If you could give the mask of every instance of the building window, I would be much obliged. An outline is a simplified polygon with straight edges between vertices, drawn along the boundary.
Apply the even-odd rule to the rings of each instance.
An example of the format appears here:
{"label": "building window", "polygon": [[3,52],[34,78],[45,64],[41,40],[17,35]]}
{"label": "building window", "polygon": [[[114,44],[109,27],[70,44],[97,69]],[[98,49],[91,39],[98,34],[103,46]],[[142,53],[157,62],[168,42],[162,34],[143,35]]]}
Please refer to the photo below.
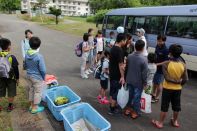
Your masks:
{"label": "building window", "polygon": [[88,11],[88,8],[86,8],[86,11]]}
{"label": "building window", "polygon": [[75,5],[75,2],[73,2],[73,5]]}
{"label": "building window", "polygon": [[78,6],[79,5],[82,3],[78,2]]}
{"label": "building window", "polygon": [[86,3],[86,6],[89,6],[89,3]]}
{"label": "building window", "polygon": [[80,10],[80,8],[77,9]]}

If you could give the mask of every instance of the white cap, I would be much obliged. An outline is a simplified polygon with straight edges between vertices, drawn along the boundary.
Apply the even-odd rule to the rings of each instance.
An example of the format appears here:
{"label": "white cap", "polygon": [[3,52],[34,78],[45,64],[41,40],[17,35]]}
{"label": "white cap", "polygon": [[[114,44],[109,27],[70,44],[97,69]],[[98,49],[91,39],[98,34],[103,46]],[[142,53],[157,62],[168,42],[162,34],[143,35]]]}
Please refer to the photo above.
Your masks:
{"label": "white cap", "polygon": [[117,33],[124,33],[124,27],[120,26],[117,28]]}
{"label": "white cap", "polygon": [[145,30],[142,28],[136,30],[138,31],[136,32],[140,32],[143,36],[145,34]]}

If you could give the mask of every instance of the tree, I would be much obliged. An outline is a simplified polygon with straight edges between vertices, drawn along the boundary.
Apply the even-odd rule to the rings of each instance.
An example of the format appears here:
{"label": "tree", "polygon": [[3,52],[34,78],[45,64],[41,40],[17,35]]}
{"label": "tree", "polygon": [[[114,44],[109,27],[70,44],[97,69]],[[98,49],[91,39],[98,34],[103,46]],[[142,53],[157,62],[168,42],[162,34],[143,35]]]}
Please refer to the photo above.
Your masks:
{"label": "tree", "polygon": [[55,15],[56,19],[56,26],[58,23],[58,16],[60,16],[62,12],[61,9],[57,9],[54,7],[50,7],[49,10],[50,12],[48,13]]}
{"label": "tree", "polygon": [[37,2],[33,7],[33,9],[39,9],[40,11],[40,18],[43,24],[42,11],[43,13],[43,8],[46,8],[46,6],[48,2],[47,0],[37,0]]}
{"label": "tree", "polygon": [[11,15],[12,11],[14,11],[20,9],[20,0],[0,0],[0,10],[4,11],[8,11]]}

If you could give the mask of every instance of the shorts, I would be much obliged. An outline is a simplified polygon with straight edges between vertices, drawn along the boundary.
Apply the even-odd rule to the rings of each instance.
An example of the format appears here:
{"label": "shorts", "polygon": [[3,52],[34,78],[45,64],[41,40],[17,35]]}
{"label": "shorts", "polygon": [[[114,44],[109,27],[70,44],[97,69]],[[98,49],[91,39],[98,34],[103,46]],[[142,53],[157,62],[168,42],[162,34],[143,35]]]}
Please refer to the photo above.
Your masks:
{"label": "shorts", "polygon": [[158,85],[163,83],[164,79],[164,75],[159,73],[155,73],[153,80],[153,83]]}
{"label": "shorts", "polygon": [[6,92],[7,90],[8,97],[15,97],[16,95],[16,80],[4,78],[0,78],[0,97],[5,97],[6,96]]}
{"label": "shorts", "polygon": [[104,52],[102,51],[98,51],[97,55],[98,54],[100,54],[100,55]]}
{"label": "shorts", "polygon": [[175,90],[163,89],[162,94],[161,109],[162,112],[168,112],[169,105],[171,102],[172,108],[172,110],[176,112],[182,111],[181,110],[181,102],[180,104],[181,98],[181,90]]}
{"label": "shorts", "polygon": [[104,79],[106,80],[100,80],[100,84],[102,89],[107,90],[108,86],[108,79]]}
{"label": "shorts", "polygon": [[121,88],[121,83],[120,85],[119,81],[114,80],[110,80],[110,96],[111,96],[113,100],[117,101],[117,97],[119,89]]}

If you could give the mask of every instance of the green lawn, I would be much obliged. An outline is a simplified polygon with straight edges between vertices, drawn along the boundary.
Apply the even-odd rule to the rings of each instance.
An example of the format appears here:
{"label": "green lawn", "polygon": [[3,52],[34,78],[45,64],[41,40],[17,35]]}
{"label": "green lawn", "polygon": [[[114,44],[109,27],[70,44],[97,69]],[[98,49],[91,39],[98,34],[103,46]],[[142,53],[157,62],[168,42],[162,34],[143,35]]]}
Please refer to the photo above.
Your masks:
{"label": "green lawn", "polygon": [[[8,105],[8,102],[6,98],[3,98],[3,100],[1,104],[3,106],[4,110],[1,112],[0,113],[0,131],[10,131],[14,130],[12,128],[11,121],[11,117],[10,112],[9,114],[6,110]],[[19,87],[17,87],[17,96],[15,98],[14,104],[16,107],[17,108],[23,108],[28,109],[28,101],[25,94],[26,94],[25,88],[21,86]]]}
{"label": "green lawn", "polygon": [[55,24],[54,17],[44,16],[42,16],[43,21],[42,23],[41,18],[42,17],[38,16],[31,18],[27,15],[21,15],[18,17],[27,21],[37,22],[39,24],[43,26],[47,27],[51,29],[62,31],[69,34],[74,35],[82,36],[83,34],[83,33],[87,32],[89,28],[93,28],[95,30],[95,34],[96,33],[98,29],[102,29],[101,28],[97,28],[95,23],[92,23],[86,22],[86,18],[80,17],[74,17],[66,16],[63,18],[59,19],[60,21],[58,25]]}

